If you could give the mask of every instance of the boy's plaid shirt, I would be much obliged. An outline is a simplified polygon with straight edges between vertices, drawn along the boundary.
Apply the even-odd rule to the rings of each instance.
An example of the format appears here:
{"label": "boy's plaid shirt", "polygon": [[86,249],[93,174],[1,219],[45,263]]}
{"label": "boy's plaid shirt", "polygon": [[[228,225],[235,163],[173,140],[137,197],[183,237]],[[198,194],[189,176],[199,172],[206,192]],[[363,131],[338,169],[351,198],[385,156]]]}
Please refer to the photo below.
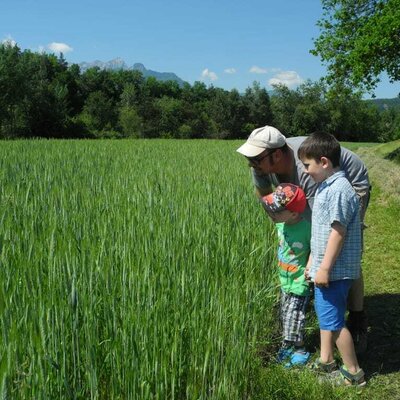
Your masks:
{"label": "boy's plaid shirt", "polygon": [[331,226],[336,221],[346,228],[346,234],[342,249],[330,273],[330,281],[346,279],[356,279],[360,276],[361,258],[361,232],[359,210],[359,201],[355,191],[345,176],[344,171],[339,171],[321,183],[316,193],[312,215],[312,224],[311,245],[312,263],[310,275],[313,280],[325,254],[329,235],[332,229]]}

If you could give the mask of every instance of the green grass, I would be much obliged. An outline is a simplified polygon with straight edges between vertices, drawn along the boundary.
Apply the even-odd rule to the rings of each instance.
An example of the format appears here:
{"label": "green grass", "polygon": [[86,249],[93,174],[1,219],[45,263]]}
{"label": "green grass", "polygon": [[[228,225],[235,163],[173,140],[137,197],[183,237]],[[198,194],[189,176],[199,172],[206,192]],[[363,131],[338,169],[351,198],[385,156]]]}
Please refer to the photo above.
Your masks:
{"label": "green grass", "polygon": [[367,228],[365,232],[365,251],[363,268],[364,272],[366,293],[365,302],[370,321],[369,348],[368,354],[360,362],[370,378],[369,384],[362,399],[400,399],[400,290],[400,279],[398,267],[400,263],[400,243],[398,239],[398,223],[400,219],[400,167],[396,164],[382,158],[382,148],[386,152],[399,145],[398,141],[371,149],[361,154],[369,169],[373,188],[371,202],[366,217]]}
{"label": "green grass", "polygon": [[374,148],[375,152],[375,154],[382,156],[386,156],[392,152],[400,147],[400,140],[396,140],[391,142],[385,143],[378,145]]}
{"label": "green grass", "polygon": [[258,367],[254,361],[260,347],[271,339],[272,314],[268,312],[277,297],[271,262],[275,247],[270,228],[253,195],[246,162],[233,152],[232,143],[205,141],[161,141],[62,141],[2,142],[0,162],[0,297],[1,325],[0,384],[3,397],[15,399],[240,399],[254,391],[250,380]]}
{"label": "green grass", "polygon": [[[306,371],[286,371],[268,363],[260,377],[260,399],[344,399],[348,400],[357,399],[369,400],[400,399],[400,278],[398,266],[400,265],[400,242],[398,238],[398,224],[400,220],[400,168],[396,163],[383,159],[385,155],[400,145],[398,141],[382,145],[371,145],[359,147],[359,143],[341,143],[348,148],[357,150],[367,166],[373,187],[371,200],[366,217],[367,228],[365,232],[365,249],[363,257],[363,266],[365,285],[365,308],[369,317],[369,345],[367,353],[359,359],[359,363],[366,373],[368,384],[364,390],[332,388],[316,384],[315,378]],[[318,346],[318,330],[314,315],[310,312],[308,324],[308,346],[312,349]]]}
{"label": "green grass", "polygon": [[[320,385],[309,371],[287,371],[271,362],[278,340],[276,318],[275,238],[272,227],[256,201],[246,161],[234,152],[239,142],[205,141],[44,141],[2,142],[0,164],[0,307],[1,314],[0,373],[1,397],[15,399],[287,399],[400,399],[399,331],[400,307],[398,270],[400,249],[396,238],[399,216],[400,175],[397,167],[368,145],[357,150],[368,165],[374,187],[372,200],[368,211],[364,265],[366,285],[366,303],[371,325],[369,354],[359,361],[369,377],[368,387],[360,394],[354,389],[336,389]],[[309,346],[315,346],[318,341],[315,319],[309,323]]]}
{"label": "green grass", "polygon": [[352,151],[356,151],[361,148],[377,147],[377,143],[369,142],[341,142],[341,145],[348,149]]}

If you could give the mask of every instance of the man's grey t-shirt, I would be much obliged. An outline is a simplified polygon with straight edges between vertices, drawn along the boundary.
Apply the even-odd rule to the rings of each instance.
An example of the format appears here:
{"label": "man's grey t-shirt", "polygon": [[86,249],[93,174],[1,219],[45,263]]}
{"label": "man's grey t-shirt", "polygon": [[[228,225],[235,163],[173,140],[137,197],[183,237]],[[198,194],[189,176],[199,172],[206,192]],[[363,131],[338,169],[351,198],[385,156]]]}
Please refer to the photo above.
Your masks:
{"label": "man's grey t-shirt", "polygon": [[[256,187],[260,189],[264,189],[279,185],[279,183],[292,183],[301,187],[304,191],[306,195],[308,205],[312,210],[315,193],[318,185],[306,172],[303,163],[299,159],[297,153],[299,147],[306,138],[305,136],[286,138],[288,146],[293,150],[295,167],[293,176],[290,177],[273,174],[259,175],[252,168],[253,182]],[[366,167],[359,157],[348,149],[341,147],[340,169],[344,171],[347,178],[359,196],[362,197],[369,193],[370,184]],[[310,210],[305,211],[308,214]]]}

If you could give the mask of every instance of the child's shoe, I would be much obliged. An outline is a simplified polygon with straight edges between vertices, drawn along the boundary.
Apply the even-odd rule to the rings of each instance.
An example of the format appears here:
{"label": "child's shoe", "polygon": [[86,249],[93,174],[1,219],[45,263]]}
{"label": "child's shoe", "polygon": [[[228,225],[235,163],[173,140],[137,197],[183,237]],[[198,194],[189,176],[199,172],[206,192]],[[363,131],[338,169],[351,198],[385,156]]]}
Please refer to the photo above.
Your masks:
{"label": "child's shoe", "polygon": [[329,374],[338,369],[337,365],[335,361],[333,361],[329,363],[323,363],[319,358],[311,365],[311,369],[318,374]]}
{"label": "child's shoe", "polygon": [[285,367],[288,368],[296,366],[302,366],[306,365],[310,358],[310,353],[308,352],[304,349],[296,349],[292,354],[288,363],[285,364]]}
{"label": "child's shoe", "polygon": [[344,365],[338,370],[334,371],[325,375],[323,381],[328,382],[335,386],[344,386],[348,387],[349,386],[364,387],[366,384],[365,375],[363,370],[359,369],[357,373],[353,374],[350,373]]}
{"label": "child's shoe", "polygon": [[294,349],[293,346],[282,346],[279,350],[276,357],[276,361],[277,363],[281,363],[285,362],[289,359],[290,359],[293,353],[294,353]]}

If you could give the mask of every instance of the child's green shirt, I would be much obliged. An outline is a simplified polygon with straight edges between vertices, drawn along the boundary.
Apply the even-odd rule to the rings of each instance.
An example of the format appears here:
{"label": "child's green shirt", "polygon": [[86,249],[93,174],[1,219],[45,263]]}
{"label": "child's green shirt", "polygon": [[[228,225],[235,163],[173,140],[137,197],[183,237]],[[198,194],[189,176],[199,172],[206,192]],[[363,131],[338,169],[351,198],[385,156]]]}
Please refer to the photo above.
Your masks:
{"label": "child's green shirt", "polygon": [[294,224],[276,223],[279,242],[278,254],[279,276],[282,289],[287,293],[291,293],[303,296],[309,295],[309,285],[305,278],[304,273],[310,252],[311,228],[310,222],[302,218],[298,223]]}

